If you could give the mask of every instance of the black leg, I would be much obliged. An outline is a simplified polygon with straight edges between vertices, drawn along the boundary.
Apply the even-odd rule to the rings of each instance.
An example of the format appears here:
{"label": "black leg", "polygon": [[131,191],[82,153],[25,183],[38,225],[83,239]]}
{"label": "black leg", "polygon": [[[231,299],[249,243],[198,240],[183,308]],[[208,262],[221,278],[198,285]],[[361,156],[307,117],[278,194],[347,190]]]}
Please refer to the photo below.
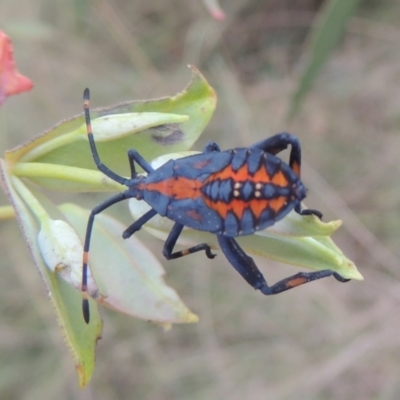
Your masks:
{"label": "black leg", "polygon": [[[300,178],[301,172],[301,147],[299,141],[296,136],[286,132],[282,132],[255,144],[250,148],[255,148],[260,149],[266,152],[274,155],[285,149],[291,144],[291,149],[289,161],[289,165],[298,177]],[[296,212],[302,215],[309,215],[313,214],[322,219],[323,214],[320,211],[312,209],[301,210],[301,204],[298,204],[295,209]]]}
{"label": "black leg", "polygon": [[172,229],[165,242],[163,250],[163,254],[167,260],[175,259],[200,251],[204,250],[207,257],[211,259],[215,257],[216,255],[212,253],[209,245],[205,243],[200,244],[181,251],[173,252],[173,249],[181,233],[184,226],[179,223],[175,223]]}
{"label": "black leg", "polygon": [[131,172],[131,178],[136,178],[137,174],[134,164],[134,162],[137,162],[138,164],[145,172],[150,173],[154,171],[154,170],[151,166],[136,150],[130,149],[128,152],[128,156]]}
{"label": "black leg", "polygon": [[249,148],[257,148],[274,155],[286,149],[291,144],[291,149],[289,161],[289,165],[296,174],[296,175],[300,177],[301,157],[301,149],[299,141],[296,136],[286,132],[282,132],[262,141],[255,144]]}
{"label": "black leg", "polygon": [[252,287],[266,295],[273,295],[293,288],[302,284],[333,275],[339,282],[347,282],[347,280],[331,270],[325,270],[306,273],[301,272],[278,282],[271,286],[270,287],[254,262],[254,260],[245,253],[238,244],[235,239],[219,235],[217,236],[221,249],[231,264]]}
{"label": "black leg", "polygon": [[301,210],[300,208],[300,205],[294,210],[302,215],[315,215],[320,219],[322,219],[323,215],[319,210],[311,209],[307,209]]}
{"label": "black leg", "polygon": [[133,235],[136,231],[140,230],[142,226],[158,213],[153,209],[151,209],[142,216],[132,224],[124,231],[122,235],[123,239],[126,239]]}
{"label": "black leg", "polygon": [[85,238],[84,245],[83,261],[82,276],[82,288],[83,302],[82,306],[84,318],[87,324],[90,320],[89,305],[88,301],[87,284],[87,271],[89,260],[89,255],[90,243],[95,216],[103,211],[109,207],[127,198],[125,193],[120,193],[95,206],[91,212],[88,220]]}

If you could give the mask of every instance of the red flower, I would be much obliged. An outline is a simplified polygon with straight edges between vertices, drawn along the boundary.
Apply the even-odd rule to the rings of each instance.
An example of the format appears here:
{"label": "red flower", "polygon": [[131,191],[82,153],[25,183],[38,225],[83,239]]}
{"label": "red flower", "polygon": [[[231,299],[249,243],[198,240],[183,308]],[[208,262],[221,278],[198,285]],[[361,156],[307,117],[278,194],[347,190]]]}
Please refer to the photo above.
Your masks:
{"label": "red flower", "polygon": [[13,50],[11,42],[8,36],[4,32],[0,31],[0,105],[4,102],[7,97],[11,95],[30,90],[33,86],[32,81],[18,72],[16,68],[13,56]]}

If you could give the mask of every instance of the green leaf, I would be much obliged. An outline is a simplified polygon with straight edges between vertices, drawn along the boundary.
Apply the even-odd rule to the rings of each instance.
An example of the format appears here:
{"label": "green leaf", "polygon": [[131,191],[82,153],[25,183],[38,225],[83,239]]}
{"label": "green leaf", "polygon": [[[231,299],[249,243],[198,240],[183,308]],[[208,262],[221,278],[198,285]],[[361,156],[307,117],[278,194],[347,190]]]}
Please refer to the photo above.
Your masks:
{"label": "green leaf", "polygon": [[[97,145],[102,162],[117,173],[128,177],[130,172],[126,151],[131,148],[138,150],[145,159],[151,159],[159,155],[169,152],[186,150],[194,144],[210,120],[216,105],[216,94],[198,70],[192,67],[193,77],[188,87],[176,96],[154,100],[129,102],[103,109],[96,109],[92,111],[93,128],[114,131],[112,140],[105,142],[100,139]],[[69,173],[70,179],[64,180],[59,168],[63,166],[85,170],[96,170],[88,143],[81,140],[85,131],[83,115],[64,121],[48,131],[34,138],[13,150],[6,152],[6,159],[15,169],[14,173],[20,176],[29,176],[30,180],[42,186],[56,190],[85,191],[93,191],[100,187],[96,184],[92,186],[82,180],[79,174]],[[38,164],[42,167],[29,172],[31,163]],[[137,113],[142,113],[143,122],[138,123]],[[141,127],[126,130],[128,124]],[[156,119],[149,118],[148,113],[156,115]],[[25,164],[24,169],[19,169],[19,164]],[[160,115],[164,115],[164,119],[160,121]],[[38,173],[35,177],[32,171]],[[46,171],[45,164],[49,165]]]}
{"label": "green leaf", "polygon": [[292,98],[288,118],[291,119],[297,112],[303,99],[307,93],[335,47],[343,34],[347,21],[353,14],[358,6],[359,0],[331,0],[326,2],[321,10],[316,24],[310,35],[310,46],[305,67],[303,71],[295,93]]}
{"label": "green leaf", "polygon": [[[96,216],[91,243],[90,262],[91,268],[99,288],[98,302],[120,312],[146,320],[163,324],[180,323],[192,323],[198,321],[198,317],[190,311],[182,302],[174,290],[167,286],[162,278],[165,272],[157,259],[135,235],[127,240],[122,240],[122,233],[126,227],[114,219],[104,214]],[[83,239],[85,233],[89,211],[72,204],[64,204],[59,207],[73,227]]]}
{"label": "green leaf", "polygon": [[[49,201],[43,201],[39,204],[28,188],[17,177],[10,177],[7,164],[0,159],[0,170],[2,184],[14,208],[19,223],[35,263],[50,295],[50,299],[54,307],[66,342],[74,358],[78,374],[80,387],[84,387],[90,381],[94,368],[96,344],[101,335],[102,325],[95,301],[91,300],[92,318],[89,326],[84,322],[82,314],[82,294],[67,283],[56,273],[51,272],[44,263],[38,243],[38,238],[42,222],[38,217],[48,219],[47,211],[54,213],[56,209]],[[49,210],[42,209],[44,202]]]}
{"label": "green leaf", "polygon": [[[238,237],[237,241],[247,253],[264,257],[283,263],[313,270],[319,270],[330,269],[340,274],[344,278],[349,279],[364,280],[352,261],[347,258],[328,236],[306,236],[311,231],[320,231],[322,235],[332,230],[332,226],[341,224],[334,221],[327,224],[315,221],[311,223],[307,221],[308,217],[304,217],[304,223],[300,224],[296,221],[295,225],[296,235],[292,236],[288,233],[291,229],[289,221],[298,219],[294,212],[285,217],[285,224],[289,227],[289,231],[284,233],[278,230],[268,229],[256,233],[252,235]],[[205,242],[215,249],[219,248],[218,242],[215,235],[208,233],[185,228],[177,243],[186,247]],[[151,234],[164,241],[167,237],[172,227],[172,222],[165,218],[155,216],[143,227]],[[132,199],[130,203],[130,210],[135,220],[144,212],[148,210],[144,204]],[[303,237],[300,233],[303,228]]]}
{"label": "green leaf", "polygon": [[362,276],[358,271],[354,263],[345,256],[329,237],[294,237],[277,235],[273,233],[269,233],[268,229],[252,236],[240,237],[238,241],[248,253],[261,256],[284,263],[313,270],[321,270],[330,269],[340,274],[343,278],[348,279],[363,280]]}

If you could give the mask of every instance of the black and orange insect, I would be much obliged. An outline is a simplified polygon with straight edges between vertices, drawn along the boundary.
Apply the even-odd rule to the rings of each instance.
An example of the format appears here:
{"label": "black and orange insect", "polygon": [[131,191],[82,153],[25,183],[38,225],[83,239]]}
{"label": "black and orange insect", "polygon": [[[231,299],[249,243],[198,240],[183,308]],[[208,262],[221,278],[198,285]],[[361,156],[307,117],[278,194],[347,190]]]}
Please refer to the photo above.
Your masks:
{"label": "black and orange insect", "polygon": [[[173,250],[184,226],[216,234],[222,251],[232,265],[250,285],[267,295],[273,295],[303,284],[312,281],[333,275],[337,280],[343,282],[348,281],[331,270],[298,273],[269,286],[254,262],[239,246],[234,237],[252,234],[256,231],[264,229],[283,218],[293,209],[301,215],[314,214],[321,217],[321,212],[314,210],[301,210],[301,201],[306,197],[306,189],[300,179],[301,151],[298,139],[293,135],[285,132],[280,133],[246,148],[238,148],[222,151],[215,142],[208,143],[202,153],[170,161],[155,170],[136,150],[128,150],[128,157],[131,173],[130,179],[123,177],[113,172],[101,162],[92,133],[89,108],[89,89],[84,91],[84,107],[88,138],[93,158],[97,168],[111,179],[127,187],[126,191],[117,194],[98,205],[92,210],[88,221],[84,245],[82,289],[83,293],[83,312],[85,321],[89,323],[89,314],[87,294],[87,271],[91,234],[95,216],[114,204],[130,198],[144,200],[152,208],[123,231],[122,238],[127,239],[137,231],[148,221],[157,214],[169,218],[175,223],[164,245],[163,254],[168,260],[177,258],[203,250],[207,257],[211,259],[215,257],[208,244],[202,243],[184,250],[174,252]],[[287,148],[291,144],[289,164],[284,163],[276,154]],[[138,175],[135,168],[135,162],[146,172],[148,176]]]}

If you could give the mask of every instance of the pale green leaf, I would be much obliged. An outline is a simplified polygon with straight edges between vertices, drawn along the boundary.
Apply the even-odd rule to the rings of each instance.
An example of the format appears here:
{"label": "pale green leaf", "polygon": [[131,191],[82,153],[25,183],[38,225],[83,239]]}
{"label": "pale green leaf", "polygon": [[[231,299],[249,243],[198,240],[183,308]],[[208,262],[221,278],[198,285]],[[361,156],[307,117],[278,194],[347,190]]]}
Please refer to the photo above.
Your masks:
{"label": "pale green leaf", "polygon": [[[101,335],[102,325],[96,303],[91,300],[92,318],[89,326],[84,322],[82,314],[82,294],[64,281],[58,274],[50,271],[45,265],[38,244],[38,238],[41,222],[32,211],[31,205],[26,203],[26,196],[22,197],[20,192],[24,185],[15,177],[9,178],[7,164],[2,160],[0,160],[1,179],[5,190],[13,206],[22,231],[36,265],[50,295],[50,299],[55,309],[59,324],[62,330],[65,340],[73,355],[78,373],[80,387],[84,387],[90,381],[94,368],[96,344]],[[46,200],[46,206],[52,203]],[[14,185],[20,186],[18,191]]]}
{"label": "pale green leaf", "polygon": [[[100,294],[97,300],[101,303],[120,312],[147,320],[163,324],[170,323],[188,323],[197,322],[198,317],[194,314],[184,305],[175,291],[166,285],[163,279],[164,271],[161,265],[157,259],[135,235],[127,240],[122,240],[122,233],[126,227],[105,214],[96,216],[92,237],[90,257],[90,263],[93,274],[98,285]],[[64,204],[59,207],[71,224],[82,238],[84,237],[89,211],[72,204]]]}
{"label": "pale green leaf", "polygon": [[[352,261],[347,258],[333,242],[328,235],[332,232],[332,228],[341,224],[336,221],[326,223],[305,217],[299,216],[304,219],[302,223],[298,220],[296,213],[292,212],[281,222],[287,225],[285,229],[274,229],[274,226],[251,235],[238,237],[237,240],[246,252],[264,257],[287,264],[314,270],[330,269],[340,274],[343,278],[350,279],[362,280],[363,278]],[[206,232],[185,228],[177,243],[186,247],[205,242],[215,249],[219,248],[216,236]],[[160,216],[155,216],[143,227],[151,234],[164,241],[172,228],[173,222]],[[131,198],[130,203],[130,210],[135,220],[150,208],[146,204]],[[307,236],[311,233],[319,232],[322,236]],[[296,221],[292,228],[291,221]],[[295,235],[290,234],[295,231]]]}
{"label": "pale green leaf", "polygon": [[[104,109],[94,109],[91,113],[92,119],[108,116],[113,125],[112,129],[118,127],[118,118],[131,120],[132,114],[128,118],[127,113],[154,113],[159,114],[164,113],[166,118],[161,125],[157,121],[155,126],[139,131],[133,131],[128,136],[118,137],[106,142],[100,140],[97,146],[102,162],[114,171],[124,176],[129,176],[130,170],[127,155],[127,150],[133,148],[140,152],[145,159],[151,159],[164,153],[186,150],[191,147],[201,134],[208,123],[214,111],[216,103],[216,94],[198,70],[191,66],[193,73],[192,80],[186,89],[174,96],[155,100],[137,101],[124,103]],[[49,164],[49,170],[46,177],[43,171],[36,178],[32,173],[28,174],[30,180],[42,186],[57,190],[86,191],[96,190],[92,186],[82,182],[78,174],[76,183],[70,180],[63,181],[63,175],[56,173],[53,178],[49,177],[55,165],[92,170],[96,169],[87,141],[81,141],[84,124],[83,115],[64,121],[48,131],[36,137],[16,148],[6,153],[6,160],[17,169],[17,163],[29,164],[33,161],[42,165]],[[105,123],[104,119],[94,124]],[[115,117],[115,116],[126,114],[122,117]],[[81,100],[78,96],[77,103]]]}

